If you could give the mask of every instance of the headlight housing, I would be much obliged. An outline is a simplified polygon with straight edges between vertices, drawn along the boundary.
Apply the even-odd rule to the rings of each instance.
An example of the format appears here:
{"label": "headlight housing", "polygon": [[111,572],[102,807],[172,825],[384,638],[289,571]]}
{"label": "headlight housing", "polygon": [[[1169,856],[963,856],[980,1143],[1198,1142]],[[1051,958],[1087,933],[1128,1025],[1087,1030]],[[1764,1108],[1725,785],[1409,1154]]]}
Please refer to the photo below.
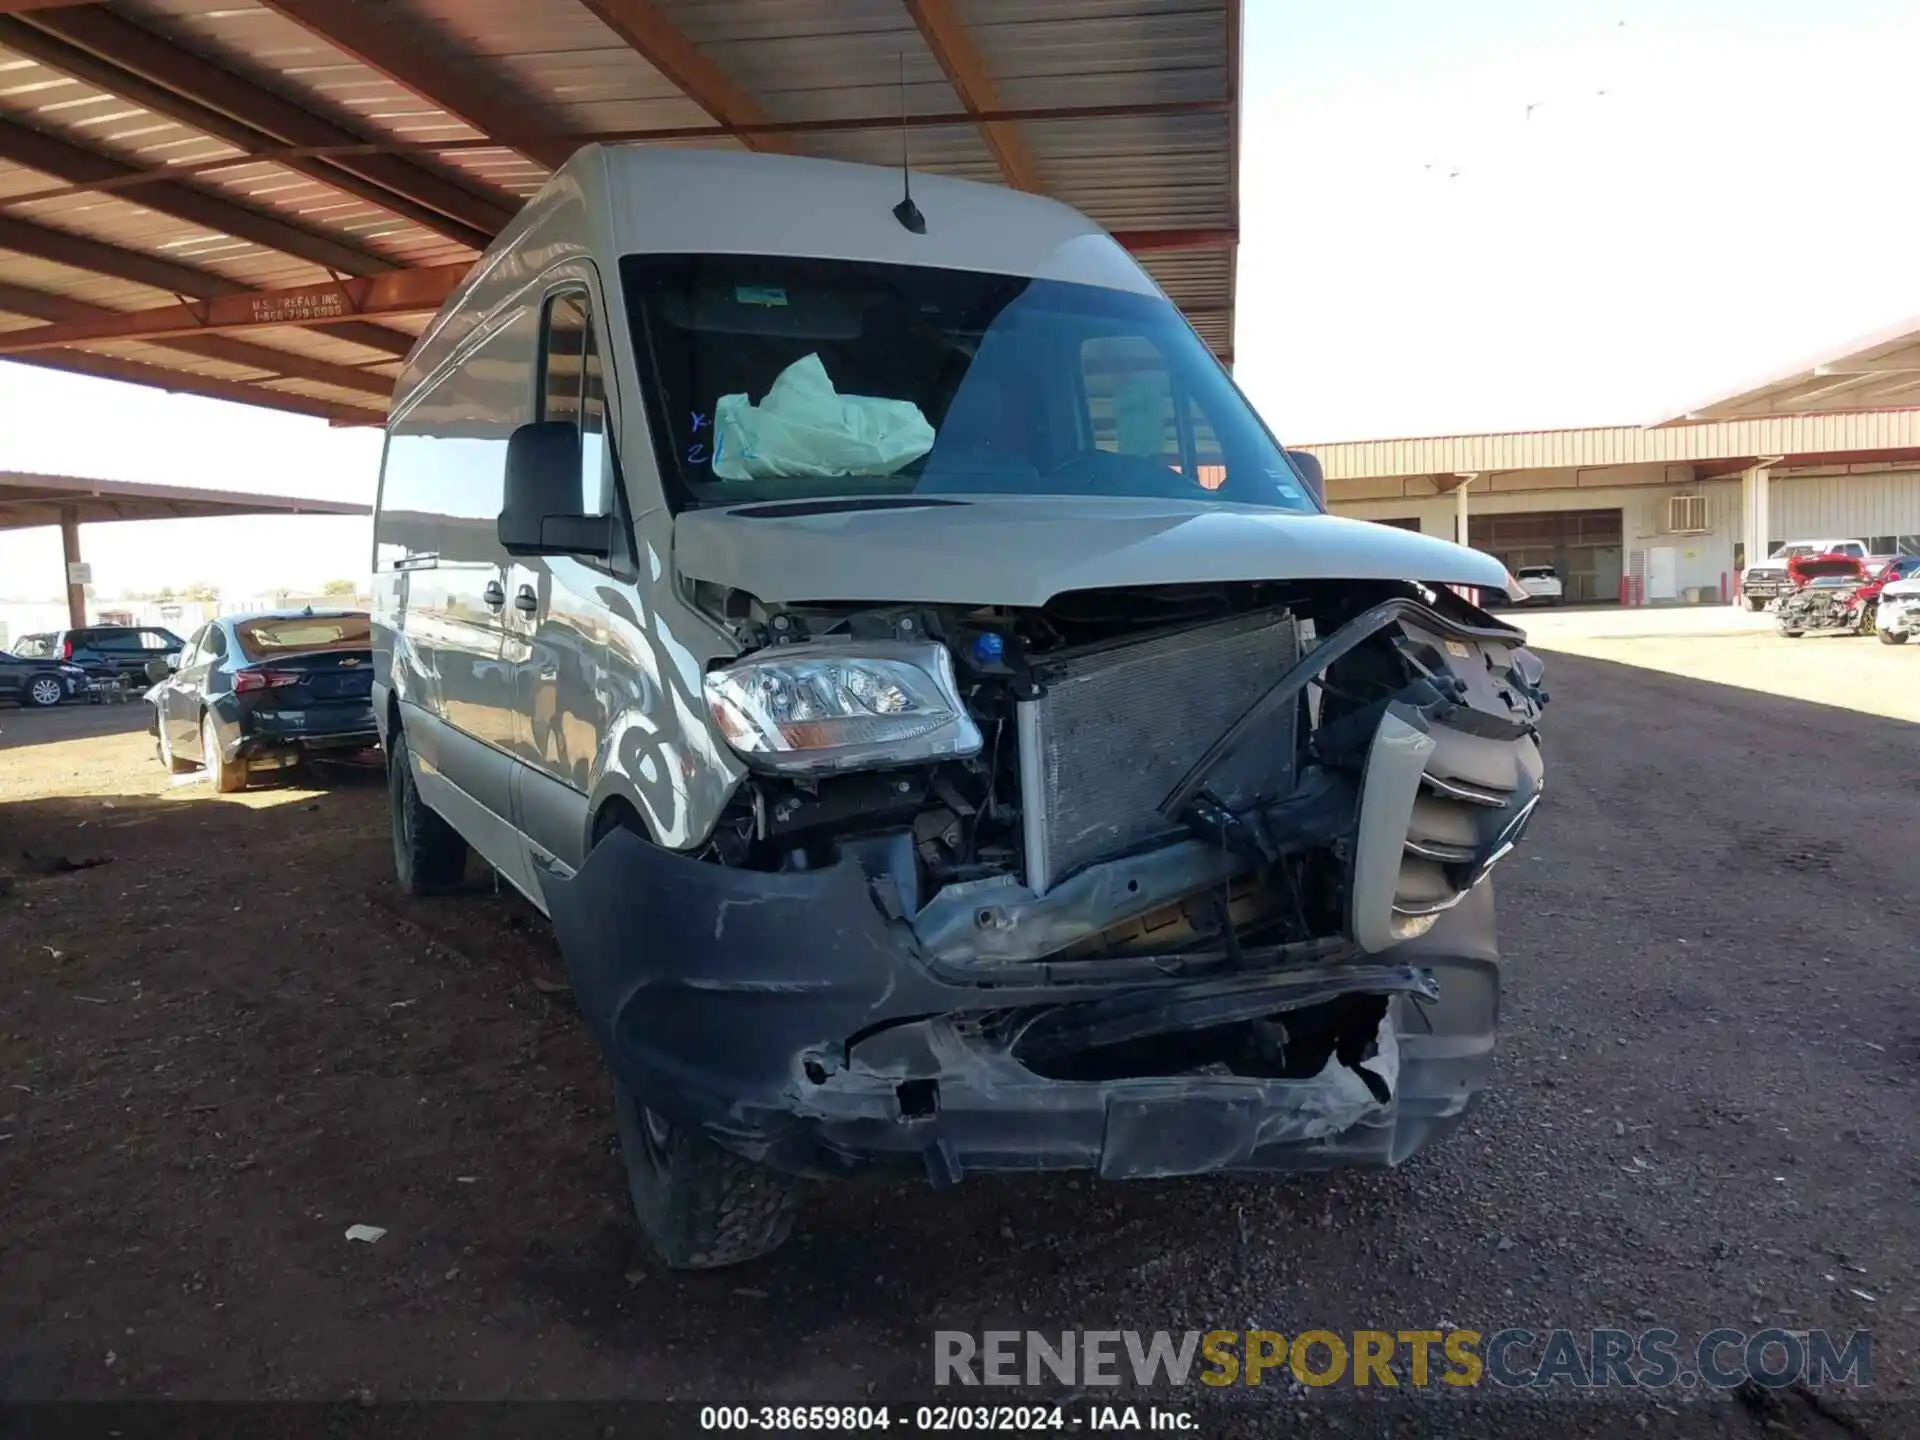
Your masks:
{"label": "headlight housing", "polygon": [[950,654],[944,645],[930,642],[879,642],[854,644],[802,644],[767,650],[705,675],[704,692],[708,708],[727,743],[752,767],[782,774],[881,768],[978,753],[982,736],[959,697]]}

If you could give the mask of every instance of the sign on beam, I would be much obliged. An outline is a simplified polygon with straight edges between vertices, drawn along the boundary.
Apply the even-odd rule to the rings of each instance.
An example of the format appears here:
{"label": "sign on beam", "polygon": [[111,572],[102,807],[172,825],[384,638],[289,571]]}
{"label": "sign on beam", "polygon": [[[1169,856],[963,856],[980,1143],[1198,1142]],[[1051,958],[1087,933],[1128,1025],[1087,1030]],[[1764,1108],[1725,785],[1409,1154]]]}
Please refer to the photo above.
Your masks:
{"label": "sign on beam", "polygon": [[67,581],[69,585],[86,586],[93,584],[90,562],[76,561],[67,563]]}

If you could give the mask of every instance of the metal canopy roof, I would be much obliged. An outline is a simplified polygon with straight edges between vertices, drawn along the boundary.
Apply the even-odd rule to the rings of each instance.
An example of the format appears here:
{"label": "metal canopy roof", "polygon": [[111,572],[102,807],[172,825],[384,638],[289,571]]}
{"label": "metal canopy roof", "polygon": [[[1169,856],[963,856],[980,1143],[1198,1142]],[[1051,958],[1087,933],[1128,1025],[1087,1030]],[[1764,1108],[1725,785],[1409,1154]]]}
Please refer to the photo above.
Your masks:
{"label": "metal canopy roof", "polygon": [[1920,320],[1910,319],[1901,324],[1856,341],[1837,352],[1777,372],[1732,395],[1714,399],[1657,422],[1663,426],[1698,421],[1894,409],[1920,406]]}
{"label": "metal canopy roof", "polygon": [[371,512],[366,505],[186,487],[15,472],[0,472],[0,531],[54,525],[69,517],[80,524],[110,521],[266,514],[314,514],[364,516]]}
{"label": "metal canopy roof", "polygon": [[595,140],[783,151],[882,164],[899,160],[903,92],[914,167],[1048,194],[1080,208],[1131,248],[1218,353],[1231,361],[1238,195],[1239,0],[109,0],[0,0],[0,358],[358,423],[381,420],[400,358],[487,240],[577,146]]}

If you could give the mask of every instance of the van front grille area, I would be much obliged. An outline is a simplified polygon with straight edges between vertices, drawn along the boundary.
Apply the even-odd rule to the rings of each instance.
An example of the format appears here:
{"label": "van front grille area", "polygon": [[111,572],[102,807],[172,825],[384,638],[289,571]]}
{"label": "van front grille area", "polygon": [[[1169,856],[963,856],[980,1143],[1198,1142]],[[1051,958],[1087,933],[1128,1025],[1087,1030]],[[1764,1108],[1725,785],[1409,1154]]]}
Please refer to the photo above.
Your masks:
{"label": "van front grille area", "polygon": [[[1270,610],[1133,644],[1120,645],[1035,666],[1041,697],[1018,705],[1026,880],[1036,894],[1089,864],[1125,853],[1178,833],[1155,809],[1206,750],[1298,657],[1297,625],[1288,612]],[[1211,792],[1231,808],[1284,794],[1293,782],[1296,707],[1288,706],[1268,721],[1210,781]]]}

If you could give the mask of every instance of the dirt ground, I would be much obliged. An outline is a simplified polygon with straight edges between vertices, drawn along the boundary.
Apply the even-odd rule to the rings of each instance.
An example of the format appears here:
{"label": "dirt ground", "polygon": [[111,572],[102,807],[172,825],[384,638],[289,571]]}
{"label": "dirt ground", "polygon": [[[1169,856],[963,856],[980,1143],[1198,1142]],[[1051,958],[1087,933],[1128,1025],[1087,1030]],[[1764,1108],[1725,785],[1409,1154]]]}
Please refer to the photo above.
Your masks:
{"label": "dirt ground", "polygon": [[[1787,1394],[1746,1405],[1663,1393],[1611,1404],[1499,1396],[1484,1413],[1435,1401],[1418,1414],[1420,1434],[1891,1435],[1920,1432],[1912,1378],[1920,1341],[1920,1165],[1913,1148],[1920,1067],[1911,834],[1920,775],[1913,724],[1600,661],[1551,655],[1547,801],[1528,841],[1499,874],[1507,993],[1496,1089],[1462,1134],[1392,1173],[1108,1185],[1072,1178],[970,1181],[953,1193],[892,1181],[852,1184],[816,1198],[792,1247],[750,1269],[673,1277],[641,1257],[629,1222],[601,1069],[565,999],[558,955],[539,917],[475,879],[466,895],[412,903],[394,890],[379,772],[342,767],[233,798],[161,774],[137,707],[0,714],[0,907],[7,971],[0,1035],[0,1397],[664,1397],[837,1402],[926,1393],[934,1328],[1552,1328],[1872,1328],[1878,1410]],[[1315,1430],[1382,1434],[1409,1414],[1341,1392],[1272,1388],[1235,1397],[1249,1435],[1312,1419]],[[386,1229],[374,1245],[344,1240],[354,1223]]]}

